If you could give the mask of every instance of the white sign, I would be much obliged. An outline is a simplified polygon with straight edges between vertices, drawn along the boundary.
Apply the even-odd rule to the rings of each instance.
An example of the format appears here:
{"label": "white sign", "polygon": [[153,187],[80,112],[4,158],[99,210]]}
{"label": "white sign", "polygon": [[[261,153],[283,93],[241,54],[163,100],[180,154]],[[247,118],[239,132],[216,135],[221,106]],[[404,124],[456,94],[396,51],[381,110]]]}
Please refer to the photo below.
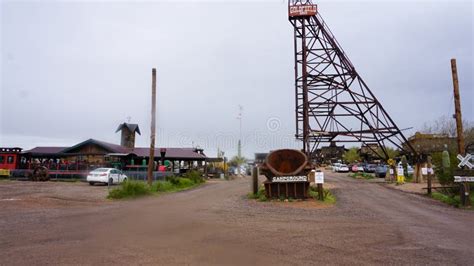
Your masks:
{"label": "white sign", "polygon": [[398,167],[397,170],[397,175],[400,176],[404,176],[404,171],[403,167]]}
{"label": "white sign", "polygon": [[428,168],[423,167],[422,170],[422,175],[428,175]]}
{"label": "white sign", "polygon": [[470,161],[470,160],[472,157],[472,155],[468,153],[463,157],[462,155],[458,154],[457,157],[460,161],[460,163],[458,165],[459,168],[463,168],[461,167],[466,166],[470,169],[473,169],[474,167],[474,166]]}
{"label": "white sign", "polygon": [[389,173],[390,175],[394,175],[394,170],[393,169],[389,169]]}
{"label": "white sign", "polygon": [[457,176],[453,177],[455,178],[454,182],[474,182],[474,177],[462,176]]}
{"label": "white sign", "polygon": [[322,172],[316,172],[315,179],[315,183],[318,184],[324,184],[324,173]]}
{"label": "white sign", "polygon": [[434,173],[433,168],[425,168],[425,167],[421,169],[422,171],[422,175],[434,174],[432,173]]}
{"label": "white sign", "polygon": [[308,181],[308,180],[307,176],[277,176],[279,177],[274,177],[272,178],[272,182],[304,182]]}

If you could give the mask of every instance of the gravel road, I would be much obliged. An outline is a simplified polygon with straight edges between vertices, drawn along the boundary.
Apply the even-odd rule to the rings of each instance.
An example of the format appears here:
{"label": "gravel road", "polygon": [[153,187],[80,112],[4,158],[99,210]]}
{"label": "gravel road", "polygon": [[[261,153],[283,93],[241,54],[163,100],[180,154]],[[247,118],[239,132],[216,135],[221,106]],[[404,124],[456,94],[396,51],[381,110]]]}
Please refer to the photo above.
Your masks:
{"label": "gravel road", "polygon": [[[381,185],[352,179],[339,174],[327,173],[326,180],[333,188],[338,201],[332,208],[315,205],[291,207],[291,203],[286,204],[262,203],[245,199],[245,195],[250,188],[249,179],[240,179],[232,181],[211,181],[196,189],[177,193],[128,201],[113,202],[93,199],[73,204],[38,204],[27,207],[11,202],[16,207],[5,208],[7,203],[0,203],[0,265],[60,264],[114,264],[119,265],[142,264],[169,265],[245,265],[266,264],[287,265],[343,264],[408,264],[473,265],[474,261],[474,212],[448,207],[425,197],[385,188]],[[0,192],[5,192],[6,184],[0,184]],[[84,189],[105,189],[96,187],[90,188],[83,184]]]}

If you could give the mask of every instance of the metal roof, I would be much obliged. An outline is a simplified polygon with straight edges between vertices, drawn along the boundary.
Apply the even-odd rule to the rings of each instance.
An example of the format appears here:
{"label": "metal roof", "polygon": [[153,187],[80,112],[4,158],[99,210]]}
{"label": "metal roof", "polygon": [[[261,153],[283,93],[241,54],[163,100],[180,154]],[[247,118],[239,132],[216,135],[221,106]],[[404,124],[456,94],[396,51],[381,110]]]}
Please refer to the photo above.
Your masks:
{"label": "metal roof", "polygon": [[[206,156],[205,155],[198,152],[196,148],[166,148],[166,151],[165,158],[170,159],[190,159],[205,160]],[[133,149],[129,149],[131,153],[135,154],[140,157],[147,157],[149,156],[150,148],[138,147]],[[154,156],[157,158],[161,157],[160,150],[162,148],[155,148]]]}
{"label": "metal roof", "polygon": [[47,147],[36,147],[32,149],[24,151],[22,153],[41,154],[46,154],[44,155],[51,154],[55,154],[59,153],[63,150],[67,148],[68,147],[51,147],[45,146]]}
{"label": "metal roof", "polygon": [[[140,157],[148,157],[149,155],[150,149],[145,147],[128,148],[123,146],[93,139],[89,139],[70,147],[36,147],[23,153],[39,156],[40,155],[65,155],[82,146],[90,144],[97,145],[106,150],[109,154],[113,154],[134,155]],[[166,152],[165,159],[204,160],[208,157],[202,152],[202,149],[192,148],[166,148]],[[155,158],[161,158],[160,150],[165,147],[162,147],[155,148],[154,154]]]}
{"label": "metal roof", "polygon": [[122,123],[124,124],[120,124],[116,131],[117,132],[119,132],[123,127],[127,127],[131,132],[135,132],[136,131],[140,136],[141,134],[138,124]]}
{"label": "metal roof", "polygon": [[129,153],[128,151],[129,149],[125,147],[119,145],[93,139],[89,139],[87,140],[82,142],[71,147],[65,149],[60,152],[63,153],[67,153],[82,146],[90,144],[94,144],[99,146],[111,153]]}

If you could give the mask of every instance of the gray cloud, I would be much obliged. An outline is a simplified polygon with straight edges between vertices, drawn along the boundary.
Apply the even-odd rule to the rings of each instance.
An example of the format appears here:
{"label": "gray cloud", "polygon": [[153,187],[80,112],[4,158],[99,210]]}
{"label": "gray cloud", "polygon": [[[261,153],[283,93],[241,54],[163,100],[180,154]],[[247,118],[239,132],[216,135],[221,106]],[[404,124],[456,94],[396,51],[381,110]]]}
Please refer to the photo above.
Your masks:
{"label": "gray cloud", "polygon": [[[201,145],[213,156],[218,146],[230,155],[235,154],[238,135],[238,103],[244,106],[243,121],[244,153],[249,156],[254,152],[281,147],[300,147],[294,140],[293,35],[287,16],[286,1],[268,2],[137,2],[2,2],[1,7],[1,104],[0,145],[29,148],[44,144],[71,145],[90,137],[117,143],[120,137],[113,130],[129,116],[142,127],[143,135],[137,139],[138,145],[149,145],[151,67],[158,69],[158,146],[178,146]],[[320,3],[319,10],[361,75],[401,128],[420,128],[424,122],[453,112],[449,58],[457,57],[464,118],[474,120],[473,97],[473,5],[471,1],[401,2],[339,2],[326,1]],[[268,119],[279,118],[278,130],[268,130]]]}

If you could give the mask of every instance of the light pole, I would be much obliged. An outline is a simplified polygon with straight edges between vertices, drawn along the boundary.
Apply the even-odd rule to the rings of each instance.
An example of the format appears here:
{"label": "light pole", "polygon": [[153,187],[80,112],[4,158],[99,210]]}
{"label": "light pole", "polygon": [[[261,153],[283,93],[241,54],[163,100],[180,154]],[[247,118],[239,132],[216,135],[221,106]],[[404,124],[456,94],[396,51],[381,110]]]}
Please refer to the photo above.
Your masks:
{"label": "light pole", "polygon": [[[242,113],[243,109],[242,105],[239,104],[238,107],[239,107],[239,111],[237,119],[239,120],[239,132],[238,149],[238,155],[239,161],[242,156],[241,152],[241,148],[242,142],[241,144],[242,136]],[[240,170],[241,165],[239,163],[238,165],[238,173],[240,176],[241,172],[241,168]]]}
{"label": "light pole", "polygon": [[238,156],[241,157],[241,148],[242,130],[242,113],[243,109],[242,105],[238,105],[239,111],[237,118],[239,121],[239,132],[238,149]]}
{"label": "light pole", "polygon": [[222,153],[221,153],[223,157],[223,173],[225,179],[226,171],[226,164],[225,153],[223,150]]}

